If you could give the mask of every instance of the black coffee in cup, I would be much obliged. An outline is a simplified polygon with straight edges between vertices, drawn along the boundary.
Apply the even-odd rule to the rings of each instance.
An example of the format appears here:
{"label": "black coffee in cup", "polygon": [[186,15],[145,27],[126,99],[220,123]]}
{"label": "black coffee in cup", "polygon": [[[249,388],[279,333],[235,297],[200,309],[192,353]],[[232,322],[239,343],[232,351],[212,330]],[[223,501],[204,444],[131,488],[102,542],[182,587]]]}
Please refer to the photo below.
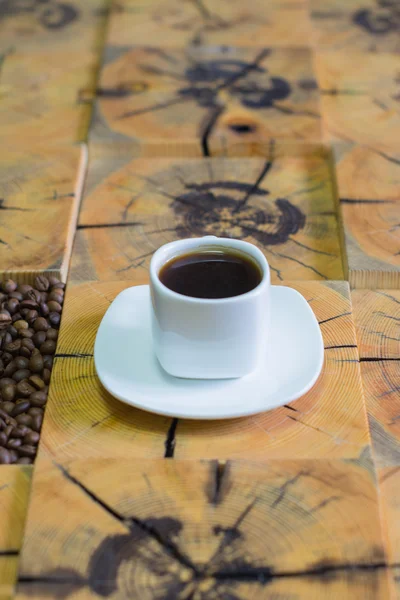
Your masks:
{"label": "black coffee in cup", "polygon": [[263,276],[262,271],[257,262],[248,255],[230,248],[208,248],[203,246],[198,250],[174,257],[163,265],[159,272],[159,279],[167,288],[182,295],[205,299],[217,299],[233,297],[249,292],[259,285]]}

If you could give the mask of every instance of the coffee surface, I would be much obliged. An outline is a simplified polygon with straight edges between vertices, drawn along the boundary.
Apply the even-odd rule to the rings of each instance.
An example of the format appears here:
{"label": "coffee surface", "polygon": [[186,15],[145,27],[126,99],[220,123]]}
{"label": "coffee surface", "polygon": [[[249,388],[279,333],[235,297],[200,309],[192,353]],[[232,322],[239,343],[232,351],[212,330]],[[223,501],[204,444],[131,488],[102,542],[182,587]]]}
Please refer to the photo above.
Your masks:
{"label": "coffee surface", "polygon": [[211,250],[204,249],[180,255],[167,262],[161,269],[159,273],[159,279],[169,289],[182,295],[205,299],[219,299],[237,296],[253,290],[262,280],[262,272],[260,266],[251,258],[245,254],[228,250]]}

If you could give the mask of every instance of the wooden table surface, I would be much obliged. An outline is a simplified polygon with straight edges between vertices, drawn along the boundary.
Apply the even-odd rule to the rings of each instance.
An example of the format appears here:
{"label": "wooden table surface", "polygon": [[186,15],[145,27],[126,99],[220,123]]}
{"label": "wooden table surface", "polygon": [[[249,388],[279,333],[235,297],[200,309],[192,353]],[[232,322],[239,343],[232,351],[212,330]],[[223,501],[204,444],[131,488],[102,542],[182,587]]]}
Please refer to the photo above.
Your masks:
{"label": "wooden table surface", "polygon": [[[68,279],[62,323],[36,466],[0,466],[0,599],[221,600],[400,599],[400,85],[399,81],[400,19],[398,4],[381,0],[218,0],[57,0],[21,2],[0,0],[0,275],[30,283],[39,272]],[[150,257],[159,246],[174,239],[209,234],[245,239],[258,245],[270,262],[273,283],[292,286],[306,298],[320,323],[325,349],[324,371],[314,388],[296,402],[263,414],[229,421],[199,422],[155,416],[120,404],[101,387],[94,370],[93,349],[97,328],[110,303],[125,287],[147,283]]]}

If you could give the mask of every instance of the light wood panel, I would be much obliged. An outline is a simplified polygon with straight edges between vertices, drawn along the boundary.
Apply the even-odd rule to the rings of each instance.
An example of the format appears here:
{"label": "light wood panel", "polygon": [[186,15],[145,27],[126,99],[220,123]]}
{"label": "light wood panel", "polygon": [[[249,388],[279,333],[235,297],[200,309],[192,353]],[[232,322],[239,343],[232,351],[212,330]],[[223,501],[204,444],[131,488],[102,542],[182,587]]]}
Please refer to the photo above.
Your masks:
{"label": "light wood panel", "polygon": [[350,283],[352,287],[367,288],[398,288],[400,284],[400,240],[398,215],[400,203],[399,183],[400,179],[400,157],[397,140],[400,133],[398,69],[398,57],[394,54],[356,54],[350,62],[346,52],[317,53],[316,64],[323,96],[323,114],[324,130],[327,141],[334,143],[335,165],[345,233]]}
{"label": "light wood panel", "polygon": [[135,283],[146,281],[151,254],[162,244],[180,238],[213,235],[245,239],[256,244],[262,249],[270,263],[274,282],[290,279],[342,279],[343,273],[339,231],[328,154],[322,149],[302,154],[274,150],[272,146],[267,149],[265,158],[244,159],[156,159],[121,157],[121,149],[91,153],[89,171],[73,255],[71,277],[75,280],[96,279],[103,280],[128,279]]}
{"label": "light wood panel", "polygon": [[369,436],[363,397],[353,321],[351,315],[348,286],[344,283],[337,283],[298,282],[289,284],[305,296],[320,322],[325,346],[325,363],[322,374],[313,389],[294,403],[256,416],[235,420],[206,423],[179,420],[176,430],[175,458],[236,458],[264,460],[272,458],[357,457],[369,446]]}
{"label": "light wood panel", "polygon": [[94,340],[102,317],[114,297],[132,282],[91,283],[70,286],[65,301],[62,326],[52,378],[52,383],[42,433],[42,443],[38,453],[51,455],[62,461],[79,456],[125,456],[160,457],[166,454],[181,458],[243,458],[247,459],[333,457],[357,458],[369,447],[369,437],[360,381],[358,359],[347,283],[300,283],[292,285],[307,298],[321,324],[326,350],[326,362],[322,376],[311,391],[292,405],[247,418],[216,422],[178,421],[153,415],[128,407],[114,399],[102,388],[95,373],[93,357]]}
{"label": "light wood panel", "polygon": [[0,587],[0,599],[5,600],[11,600],[17,575],[18,561],[18,555],[22,542],[30,485],[32,468],[30,466],[10,465],[0,467]]}
{"label": "light wood panel", "polygon": [[0,149],[0,208],[2,215],[0,230],[0,246],[1,278],[11,277],[21,281],[32,280],[37,273],[53,274],[65,280],[71,251],[82,185],[82,179],[86,159],[85,152],[78,147],[37,147],[29,151],[25,149],[17,150],[10,147]]}
{"label": "light wood panel", "polygon": [[162,0],[119,0],[113,3],[108,34],[108,43],[117,46],[126,46],[134,44],[148,44],[150,40],[157,40],[157,45],[163,48],[174,47],[183,47],[190,44],[210,44],[248,46],[262,46],[267,42],[270,47],[281,46],[306,46],[310,44],[311,27],[307,2],[303,0],[284,2],[273,0],[267,3],[260,0],[249,0],[245,5],[239,0],[222,0],[217,3],[210,0],[195,0],[186,2]]}
{"label": "light wood panel", "polygon": [[281,49],[194,46],[185,50],[138,47],[119,48],[108,46],[101,75],[91,138],[98,141],[119,140],[135,140],[142,143],[151,143],[158,140],[183,140],[200,141],[205,154],[212,153],[213,146],[242,140],[257,141],[278,137],[306,140],[320,140],[319,96],[313,72],[311,51],[303,48]]}
{"label": "light wood panel", "polygon": [[311,14],[316,50],[336,50],[357,51],[369,53],[376,52],[399,52],[400,48],[399,32],[400,28],[400,19],[397,1],[377,0],[323,0],[311,0]]}
{"label": "light wood panel", "polygon": [[386,53],[365,54],[356,53],[353,60],[349,60],[349,52],[339,52],[315,53],[315,66],[322,97],[322,107],[324,130],[327,141],[336,141],[342,143],[354,143],[363,145],[391,163],[397,164],[400,159],[400,153],[397,141],[400,133],[399,95],[398,68],[398,55]]}
{"label": "light wood panel", "polygon": [[105,391],[98,379],[95,371],[93,353],[96,334],[102,318],[110,304],[117,294],[131,283],[116,282],[99,284],[89,283],[77,286],[68,285],[63,311],[63,317],[52,374],[52,380],[41,437],[41,444],[38,454],[49,454],[57,460],[63,461],[70,457],[111,456],[163,457],[166,451],[166,443],[172,419],[157,416],[134,409],[118,401]]}
{"label": "light wood panel", "polygon": [[107,12],[110,2],[109,0],[86,0],[82,3],[78,0],[50,0],[46,1],[34,0],[25,1],[11,0],[2,0],[0,18],[0,50],[10,48],[26,49],[27,53],[49,51],[49,59],[54,51],[61,50],[78,50],[82,52],[95,49],[100,50]]}
{"label": "light wood panel", "polygon": [[86,140],[91,113],[92,99],[89,94],[93,97],[96,75],[100,56],[95,51],[81,52],[69,47],[65,50],[40,53],[18,48],[9,50],[2,60],[0,86],[0,143],[4,146],[16,146],[30,151],[39,143],[48,145],[71,144]]}
{"label": "light wood panel", "polygon": [[[129,597],[145,599],[201,599],[206,598],[243,600],[253,596],[259,598],[341,598],[386,598],[388,593],[374,475],[363,465],[338,461],[271,461],[263,464],[231,462],[220,470],[215,463],[164,461],[79,459],[62,466],[42,459],[37,467],[24,545],[17,598],[71,597],[82,599],[109,597],[117,600]],[[60,521],[59,514],[68,514],[68,519]]]}

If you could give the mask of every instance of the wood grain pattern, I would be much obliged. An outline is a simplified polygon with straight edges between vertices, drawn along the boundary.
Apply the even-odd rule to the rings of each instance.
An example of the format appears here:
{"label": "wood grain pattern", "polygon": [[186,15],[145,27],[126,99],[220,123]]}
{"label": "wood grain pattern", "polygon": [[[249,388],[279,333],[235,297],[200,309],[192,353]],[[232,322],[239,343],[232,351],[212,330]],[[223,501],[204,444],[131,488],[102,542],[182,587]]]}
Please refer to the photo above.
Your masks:
{"label": "wood grain pattern", "polygon": [[120,150],[93,154],[91,159],[73,255],[71,277],[75,280],[103,280],[128,279],[138,284],[146,280],[151,255],[162,244],[180,238],[214,235],[244,239],[257,244],[264,252],[270,263],[274,282],[290,279],[342,279],[343,271],[339,233],[328,156],[323,150],[303,154],[276,152],[271,145],[265,158],[244,159],[222,158],[195,160],[169,159],[122,158]]}
{"label": "wood grain pattern", "polygon": [[[376,488],[373,474],[361,464],[322,460],[272,461],[263,464],[231,462],[221,471],[215,463],[197,462],[93,459],[72,460],[64,467],[42,459],[37,466],[22,559],[17,599],[57,597],[87,599],[109,597],[118,600],[128,597],[147,599],[243,600],[250,597],[307,599],[328,598],[387,598],[388,584],[379,520]],[[60,522],[59,515],[68,512],[68,519]]]}
{"label": "wood grain pattern", "polygon": [[400,131],[398,60],[398,54],[356,54],[354,60],[349,60],[348,52],[337,52],[317,53],[315,57],[315,65],[322,96],[322,108],[324,131],[327,141],[363,145],[391,163],[398,164],[400,153],[397,141],[399,137]]}
{"label": "wood grain pattern", "polygon": [[30,466],[14,465],[0,468],[0,593],[0,599],[5,600],[11,600],[17,575],[18,561],[18,555],[22,542],[25,520],[25,514],[27,509],[32,469]]}
{"label": "wood grain pattern", "polygon": [[185,50],[149,48],[145,47],[117,48],[110,45],[107,49],[101,75],[91,138],[96,141],[121,140],[135,140],[143,143],[165,140],[183,139],[201,142],[205,154],[211,153],[213,145],[244,140],[259,141],[276,137],[318,141],[321,137],[318,90],[313,73],[311,52],[307,49],[280,49],[194,46]]}
{"label": "wood grain pattern", "polygon": [[83,172],[85,161],[85,152],[78,147],[37,147],[29,151],[8,146],[0,149],[0,208],[2,215],[0,230],[0,244],[1,278],[12,277],[19,281],[30,281],[39,273],[55,274],[65,280],[67,273],[81,192]]}
{"label": "wood grain pattern", "polygon": [[267,42],[269,46],[308,46],[310,42],[311,26],[307,2],[303,0],[296,0],[286,4],[275,0],[266,3],[261,0],[249,0],[245,5],[239,0],[223,0],[216,3],[211,0],[195,0],[187,2],[160,0],[119,0],[113,4],[110,19],[109,30],[107,38],[110,45],[120,46],[136,44],[146,45],[151,40],[157,40],[157,45],[163,48],[183,47],[192,44],[214,45],[261,46]]}
{"label": "wood grain pattern", "polygon": [[[12,49],[7,52],[2,61],[0,85],[0,141],[3,146],[17,146],[29,150],[34,149],[38,143],[49,145],[72,144],[86,140],[91,114],[92,102],[99,60],[97,52],[81,52],[69,48],[65,50],[39,53],[26,50]],[[90,90],[92,97],[86,98]]]}
{"label": "wood grain pattern", "polygon": [[86,0],[82,3],[77,0],[51,0],[44,2],[33,0],[23,2],[12,0],[1,0],[0,7],[0,49],[14,47],[26,49],[27,53],[49,51],[49,59],[54,51],[61,50],[78,50],[82,52],[95,49],[100,50],[107,13],[107,9],[110,4],[109,0]]}
{"label": "wood grain pattern", "polygon": [[358,457],[369,445],[369,434],[364,405],[354,327],[351,315],[351,308],[347,283],[298,282],[289,284],[305,296],[320,322],[325,346],[325,363],[322,374],[313,389],[293,404],[251,417],[235,420],[206,423],[179,420],[175,432],[175,458],[214,458],[223,459],[234,458],[260,460],[273,458]]}
{"label": "wood grain pattern", "polygon": [[306,297],[321,323],[326,350],[326,362],[323,374],[314,388],[296,403],[257,416],[229,421],[202,422],[178,421],[149,414],[126,406],[114,399],[102,388],[95,374],[93,355],[94,342],[99,323],[110,303],[119,292],[129,286],[131,282],[91,283],[70,286],[65,300],[62,327],[52,378],[52,384],[43,427],[40,454],[49,454],[60,461],[81,456],[123,456],[160,457],[166,454],[180,458],[240,458],[247,459],[332,457],[358,458],[369,445],[369,435],[363,401],[354,328],[351,317],[348,286],[345,282],[324,284],[304,282],[292,285]]}
{"label": "wood grain pattern", "polygon": [[400,29],[400,18],[398,4],[394,2],[382,0],[323,0],[311,0],[311,14],[315,43],[317,51],[326,50],[340,50],[366,52],[400,52],[400,47],[399,33]]}
{"label": "wood grain pattern", "polygon": [[323,120],[326,139],[334,144],[335,161],[345,234],[350,283],[352,287],[367,288],[398,288],[400,284],[400,240],[398,215],[400,203],[399,187],[400,177],[400,157],[397,140],[400,130],[399,106],[398,59],[394,54],[357,55],[357,60],[349,61],[346,52],[318,53],[316,62],[323,101]]}
{"label": "wood grain pattern", "polygon": [[370,422],[372,439],[376,462],[379,467],[392,467],[400,464],[400,367],[399,352],[400,294],[397,290],[392,292],[378,291],[356,290],[352,294],[360,355],[366,405]]}
{"label": "wood grain pattern", "polygon": [[166,451],[166,443],[172,419],[157,416],[134,409],[118,401],[105,391],[97,378],[94,365],[93,352],[95,337],[102,318],[109,305],[118,293],[130,285],[130,283],[115,282],[98,284],[89,283],[77,286],[69,285],[64,305],[61,329],[52,375],[52,380],[41,437],[41,444],[38,454],[49,454],[60,461],[77,456],[114,456],[163,457]]}

